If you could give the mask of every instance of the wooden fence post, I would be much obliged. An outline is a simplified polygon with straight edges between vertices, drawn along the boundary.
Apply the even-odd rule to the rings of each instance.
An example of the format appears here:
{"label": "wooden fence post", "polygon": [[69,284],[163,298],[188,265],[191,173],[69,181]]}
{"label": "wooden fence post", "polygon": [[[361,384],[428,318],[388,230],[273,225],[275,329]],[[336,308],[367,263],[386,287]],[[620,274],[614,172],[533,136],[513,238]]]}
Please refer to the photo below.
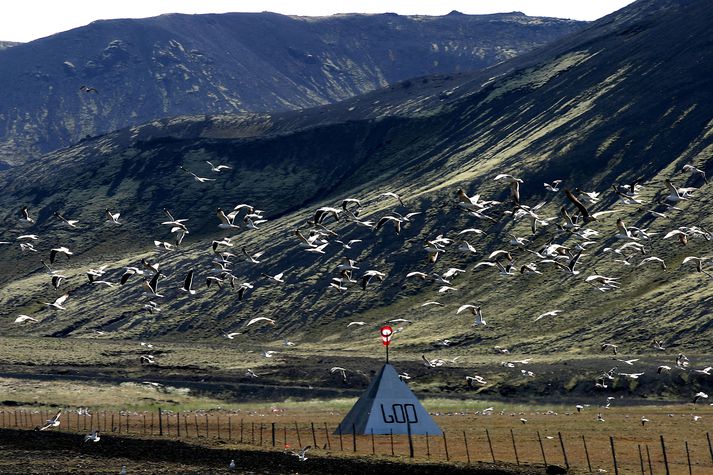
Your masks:
{"label": "wooden fence post", "polygon": [[352,435],[353,447],[353,451],[355,454],[357,450],[356,435],[355,424],[353,422],[352,427]]}
{"label": "wooden fence post", "polygon": [[189,437],[189,432],[188,427],[187,416],[185,413],[183,418],[184,426],[184,430],[186,439],[187,438]]}
{"label": "wooden fence post", "polygon": [[[151,412],[150,435],[151,433],[152,437],[154,433],[154,412]],[[112,421],[111,419],[112,427],[112,433],[113,431],[113,423],[114,425],[113,416],[113,412],[112,414]]]}
{"label": "wooden fence post", "polygon": [[496,463],[496,461],[492,444],[488,429],[486,427],[485,432],[486,430],[486,435],[489,446],[490,451],[493,463]]}
{"label": "wooden fence post", "polygon": [[687,458],[689,473],[689,475],[692,475],[692,470],[691,461],[688,443],[687,441],[684,441]]}
{"label": "wooden fence post", "polygon": [[208,413],[207,413],[205,414],[204,414],[206,425],[206,438],[208,438],[210,437],[209,426],[209,420]]}
{"label": "wooden fence post", "polygon": [[163,428],[162,411],[160,407],[158,409],[159,431],[159,435],[162,436],[163,436]]}
{"label": "wooden fence post", "polygon": [[640,460],[640,464],[641,474],[644,475],[645,475],[645,469],[644,465],[643,456],[640,443],[639,445],[638,443],[638,451]]}
{"label": "wooden fence post", "polygon": [[443,437],[445,453],[446,457],[446,461],[449,461],[449,456],[447,443],[446,434],[444,430],[443,432]]}
{"label": "wooden fence post", "polygon": [[313,422],[310,422],[311,429],[313,440],[313,447],[318,448],[316,439],[316,435],[315,431],[314,424]]}
{"label": "wooden fence post", "polygon": [[254,421],[252,422],[251,423],[251,445],[255,445]]}
{"label": "wooden fence post", "polygon": [[430,459],[430,450],[429,435],[427,431],[426,433],[426,442],[427,454],[427,458]]}
{"label": "wooden fence post", "polygon": [[648,444],[645,444],[646,451],[649,470],[650,475],[653,475],[652,464]]}
{"label": "wooden fence post", "polygon": [[194,425],[197,439],[198,437],[199,439],[200,435],[199,428],[197,419],[197,415],[194,411]]}
{"label": "wooden fence post", "polygon": [[414,458],[414,450],[412,436],[411,431],[410,422],[407,421],[407,433],[409,448],[409,458]]}
{"label": "wooden fence post", "polygon": [[512,442],[517,465],[520,465],[519,458],[517,450],[516,443],[513,430],[511,429],[510,428]]}
{"label": "wooden fence post", "polygon": [[[114,418],[114,414],[112,411],[111,418],[111,432],[113,432],[115,431]],[[152,414],[152,435],[153,433],[153,412]],[[69,417],[68,420],[69,422]]]}
{"label": "wooden fence post", "polygon": [[[271,425],[271,439],[272,445],[274,448],[276,444],[275,435],[275,422],[272,422]],[[316,444],[315,445],[316,447]]]}
{"label": "wooden fence post", "polygon": [[228,439],[229,441],[232,440],[232,419],[230,415],[228,415]]}
{"label": "wooden fence post", "polygon": [[146,415],[144,412],[143,417],[143,426],[142,435],[146,435]]}
{"label": "wooden fence post", "polygon": [[709,452],[711,457],[712,463],[713,461],[713,445],[711,444],[711,440],[710,435],[707,431],[706,434],[708,444]]}
{"label": "wooden fence post", "polygon": [[[393,433],[393,429],[390,429],[390,439],[391,451],[391,455],[394,456],[394,450]],[[340,434],[341,436],[341,433]]]}
{"label": "wooden fence post", "polygon": [[300,449],[303,447],[302,445],[300,433],[298,424],[295,420],[295,425],[296,433],[298,441],[298,447],[296,448]]}
{"label": "wooden fence post", "polygon": [[373,427],[371,430],[372,452],[372,455],[375,455],[375,441]]}
{"label": "wooden fence post", "polygon": [[663,435],[660,435],[660,440],[662,448],[664,460],[665,467],[666,471],[666,475],[669,475],[670,473],[669,469],[667,456],[665,444]]}
{"label": "wooden fence post", "polygon": [[181,437],[180,422],[180,412],[177,412],[176,415],[177,420],[176,423],[177,433],[177,437],[179,438]]}
{"label": "wooden fence post", "polygon": [[545,454],[544,447],[542,441],[541,436],[539,431],[537,431],[537,435],[538,439],[544,464],[546,466],[548,465],[547,460]]}
{"label": "wooden fence post", "polygon": [[240,442],[242,445],[243,441],[243,431],[244,425],[243,420],[241,417],[240,424]]}
{"label": "wooden fence post", "polygon": [[260,425],[259,438],[259,444],[261,448],[263,444],[263,424],[261,421]]}
{"label": "wooden fence post", "polygon": [[617,462],[615,449],[613,437],[611,436],[609,437],[610,441],[611,449],[613,460],[615,475],[618,475],[619,471],[618,470],[618,466]]}
{"label": "wooden fence post", "polygon": [[339,426],[338,425],[338,430],[340,445],[340,451],[343,451],[343,442],[342,431],[341,422]]}
{"label": "wooden fence post", "polygon": [[467,463],[470,464],[471,462],[469,451],[468,441],[467,438],[466,432],[464,429],[463,433],[465,448],[466,449]]}
{"label": "wooden fence post", "polygon": [[569,470],[569,465],[567,456],[563,439],[561,432],[558,432],[558,435],[563,455],[563,457],[566,469]]}
{"label": "wooden fence post", "polygon": [[[166,413],[166,435],[169,436],[170,436],[170,413]],[[127,425],[127,433],[128,431],[128,424]],[[127,421],[128,423],[128,418],[127,417]]]}
{"label": "wooden fence post", "polygon": [[327,446],[330,451],[331,449],[331,443],[329,437],[329,433],[326,421],[324,424],[325,428],[325,434],[327,442]]}
{"label": "wooden fence post", "polygon": [[286,424],[283,428],[283,437],[284,447],[287,448],[287,428]]}
{"label": "wooden fence post", "polygon": [[216,416],[217,432],[216,432],[218,440],[219,439],[221,439],[220,428],[220,415],[219,412]]}

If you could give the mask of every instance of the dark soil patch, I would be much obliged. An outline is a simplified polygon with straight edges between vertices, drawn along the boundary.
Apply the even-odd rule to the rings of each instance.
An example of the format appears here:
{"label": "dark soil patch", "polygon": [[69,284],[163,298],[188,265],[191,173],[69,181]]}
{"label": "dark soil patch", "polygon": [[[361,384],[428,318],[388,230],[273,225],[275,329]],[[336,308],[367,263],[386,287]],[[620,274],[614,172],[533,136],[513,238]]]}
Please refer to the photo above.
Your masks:
{"label": "dark soil patch", "polygon": [[[442,464],[404,463],[379,459],[357,458],[311,457],[303,463],[288,453],[245,450],[209,448],[177,441],[133,438],[103,435],[99,443],[84,443],[81,435],[58,432],[42,432],[5,429],[0,429],[0,469],[4,474],[17,473],[102,473],[118,472],[121,463],[134,466],[133,474],[137,469],[144,473],[228,473],[227,467],[231,459],[236,461],[236,473],[252,472],[276,474],[280,473],[357,474],[402,475],[405,469],[410,474],[448,473],[452,475],[467,474],[497,475],[502,474],[544,474],[543,468],[533,467],[521,467],[505,464]],[[13,466],[9,458],[16,460],[18,466]]]}

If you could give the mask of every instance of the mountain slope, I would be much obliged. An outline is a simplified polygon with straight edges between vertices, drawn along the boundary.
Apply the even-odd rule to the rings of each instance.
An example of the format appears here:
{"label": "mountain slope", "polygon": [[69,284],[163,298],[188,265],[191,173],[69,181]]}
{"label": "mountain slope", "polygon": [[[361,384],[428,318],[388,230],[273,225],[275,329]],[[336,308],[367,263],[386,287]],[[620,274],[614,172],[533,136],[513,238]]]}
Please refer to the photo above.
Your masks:
{"label": "mountain slope", "polygon": [[[70,275],[63,289],[70,293],[66,312],[49,312],[41,304],[61,294],[50,289],[34,255],[20,255],[16,244],[2,248],[4,332],[86,336],[93,330],[108,331],[113,336],[213,339],[236,328],[265,343],[287,335],[302,342],[358,350],[368,349],[378,324],[398,317],[414,321],[398,335],[402,347],[416,351],[430,350],[438,338],[450,339],[453,353],[488,352],[496,344],[519,352],[598,352],[602,342],[613,341],[629,351],[647,351],[653,338],[664,338],[673,350],[708,350],[713,340],[709,320],[711,278],[682,263],[683,257],[707,255],[712,241],[692,234],[686,247],[662,236],[680,226],[711,228],[710,191],[699,176],[680,171],[688,162],[712,174],[713,132],[710,26],[707,2],[641,1],[546,49],[520,57],[501,74],[486,71],[465,82],[441,102],[442,90],[421,96],[440,105],[429,112],[410,105],[402,115],[371,117],[365,112],[373,97],[321,109],[341,114],[350,107],[364,118],[340,123],[319,122],[311,127],[297,119],[233,118],[218,137],[206,138],[208,132],[230,118],[176,119],[177,135],[137,141],[138,127],[92,140],[2,174],[1,201],[29,206],[39,224],[23,229],[13,208],[5,213],[6,239],[34,230],[43,237],[37,246],[45,257],[52,246],[67,245],[78,254],[58,265]],[[198,284],[211,275],[211,241],[227,234],[217,228],[216,207],[229,208],[244,201],[264,210],[270,221],[253,230],[233,231],[234,253],[265,251],[258,266],[233,257],[235,276],[256,286],[242,302],[231,288],[204,290],[189,298],[177,290],[187,270],[195,268]],[[541,184],[562,178],[563,187],[602,191],[601,201],[591,209],[617,212],[585,226],[596,231],[578,263],[579,275],[570,276],[510,242],[511,234],[528,239],[527,248],[535,251],[549,242],[572,247],[585,240],[555,226],[562,206],[575,211],[562,192],[548,193]],[[363,199],[361,218],[375,221],[388,210],[421,212],[396,235],[389,225],[377,232],[351,223],[324,223],[344,240],[361,239],[350,251],[331,239],[323,255],[306,253],[292,231],[307,224],[317,206],[337,205],[348,195]],[[160,260],[168,276],[161,284],[166,294],[160,315],[145,314],[139,286],[100,288],[87,283],[82,270],[107,263],[112,282],[143,255]],[[537,213],[553,223],[531,234],[528,220],[512,221],[507,182],[492,180],[500,172],[522,177],[521,202],[530,206],[547,201]],[[357,277],[370,268],[386,273],[383,283],[372,282],[365,291],[350,283],[345,293],[328,287],[343,255],[358,260]],[[149,241],[169,238],[168,229],[160,226],[163,206],[187,221],[191,234],[179,250],[156,254]],[[534,261],[542,275],[499,276],[492,268],[473,268],[498,248],[511,252],[517,266]],[[650,240],[639,238],[648,254],[609,252],[626,242],[616,238],[616,217],[653,234]],[[458,205],[457,188],[505,203],[486,212],[497,224],[468,214]],[[450,266],[467,270],[451,281],[458,290],[439,294],[437,285],[404,277],[409,271],[444,273]],[[668,193],[663,179],[670,177],[678,186],[703,186],[693,198],[668,211],[659,203]],[[638,205],[619,205],[611,186],[638,181],[643,186]],[[427,262],[424,242],[441,234],[455,240],[433,265]],[[210,183],[199,184],[177,166],[210,176],[205,160],[233,166]],[[618,278],[620,288],[602,292],[584,280],[595,273]],[[472,327],[472,316],[455,310],[466,303],[482,305],[488,326]],[[56,209],[82,222],[82,232],[66,229],[48,219]],[[467,236],[478,252],[469,255],[455,250],[462,240],[459,230],[480,227],[485,234]],[[117,227],[101,224],[104,207],[121,211],[125,224]],[[18,311],[39,316],[41,323],[21,328],[9,323]],[[244,325],[258,315],[276,319],[277,327]],[[651,254],[665,259],[668,270],[639,262]],[[278,286],[260,276],[284,271],[287,283]],[[533,324],[535,316],[558,308],[564,313]],[[380,193],[397,190],[406,207]],[[351,319],[369,322],[364,328],[345,328]],[[440,300],[446,307],[421,307],[427,300]],[[667,214],[667,219],[650,214],[650,208]]]}
{"label": "mountain slope", "polygon": [[[329,17],[292,17],[269,13],[237,14],[214,15],[165,15],[147,19],[102,21],[0,51],[0,85],[4,92],[0,105],[0,162],[19,163],[26,154],[35,155],[74,143],[80,139],[157,118],[196,113],[266,112],[302,108],[337,101],[415,76],[480,69],[579,29],[584,23],[566,20],[528,17],[520,13],[475,16],[456,14],[439,17],[410,17],[394,15],[340,15]],[[90,87],[89,92],[79,91],[82,85]]]}

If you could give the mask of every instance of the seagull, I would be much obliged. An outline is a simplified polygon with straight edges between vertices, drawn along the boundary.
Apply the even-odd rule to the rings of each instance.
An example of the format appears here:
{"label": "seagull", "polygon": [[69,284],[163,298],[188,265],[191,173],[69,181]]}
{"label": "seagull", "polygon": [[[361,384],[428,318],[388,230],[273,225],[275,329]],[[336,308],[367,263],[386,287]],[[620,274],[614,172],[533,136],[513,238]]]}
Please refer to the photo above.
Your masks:
{"label": "seagull", "polygon": [[694,395],[693,403],[695,404],[702,399],[706,399],[709,397],[706,393],[702,392],[699,392]]}
{"label": "seagull", "polygon": [[465,310],[469,310],[475,318],[473,326],[478,326],[482,325],[484,326],[488,323],[483,319],[482,314],[481,308],[482,307],[470,304],[466,304],[461,306],[460,306],[456,313],[459,314]]}
{"label": "seagull", "polygon": [[323,223],[326,218],[330,215],[334,217],[335,221],[339,222],[341,210],[337,208],[329,207],[321,207],[316,210],[312,221],[314,225],[319,225]]}
{"label": "seagull", "polygon": [[397,194],[393,192],[385,192],[378,195],[377,199],[380,198],[393,198],[397,199],[401,206],[405,206],[400,196]]}
{"label": "seagull", "polygon": [[283,279],[284,273],[285,272],[280,272],[280,273],[273,275],[269,275],[265,273],[261,273],[261,275],[271,281],[271,282],[280,284],[285,282],[284,277]]}
{"label": "seagull", "polygon": [[23,206],[20,211],[21,216],[21,220],[26,222],[30,224],[34,224],[35,220],[34,219],[30,217],[28,209],[26,206]]}
{"label": "seagull", "polygon": [[553,192],[558,192],[559,190],[559,186],[562,182],[562,180],[553,180],[551,184],[547,183],[543,183],[546,190]]}
{"label": "seagull", "polygon": [[623,376],[632,379],[637,379],[644,374],[643,372],[641,373],[618,373],[619,376]]}
{"label": "seagull", "polygon": [[562,312],[562,310],[553,310],[542,314],[537,317],[536,317],[534,321],[537,321],[547,316],[555,316]]}
{"label": "seagull", "polygon": [[186,169],[182,166],[179,166],[180,169],[192,175],[195,181],[201,183],[205,183],[211,181],[217,181],[214,179],[201,177],[190,171]]}
{"label": "seagull", "polygon": [[659,263],[663,271],[667,269],[664,259],[655,256],[651,256],[644,259],[637,265],[637,267],[648,263],[654,262]]}
{"label": "seagull", "polygon": [[225,337],[231,340],[235,339],[235,337],[242,334],[243,333],[237,332],[234,332],[230,333],[224,334]]}
{"label": "seagull", "polygon": [[708,367],[701,369],[695,369],[694,372],[707,375],[709,376],[713,373],[710,372],[713,371],[713,367],[709,366]]}
{"label": "seagull", "polygon": [[465,377],[467,385],[471,388],[473,384],[475,384],[483,386],[487,385],[487,382],[482,376],[476,375],[472,376],[467,376]]}
{"label": "seagull", "polygon": [[251,319],[246,325],[246,327],[258,322],[263,321],[271,325],[275,326],[276,323],[275,320],[265,317],[258,317]]}
{"label": "seagull", "polygon": [[66,276],[58,274],[54,274],[51,279],[51,283],[54,289],[57,290],[61,284],[62,280],[67,278],[66,277]]}
{"label": "seagull", "polygon": [[85,435],[84,440],[85,443],[89,441],[96,442],[100,441],[99,430],[95,430],[89,434]]}
{"label": "seagull", "polygon": [[666,373],[670,373],[671,369],[671,367],[666,365],[662,365],[657,368],[657,373],[659,374]]}
{"label": "seagull", "polygon": [[17,318],[14,320],[14,324],[15,323],[34,322],[32,323],[38,322],[38,320],[34,318],[27,315],[21,314],[19,314]]}
{"label": "seagull", "polygon": [[664,200],[666,201],[675,203],[681,201],[685,201],[689,199],[688,196],[684,196],[687,194],[681,192],[671,181],[668,177],[665,181],[667,187],[670,193],[666,196]]}
{"label": "seagull", "polygon": [[330,373],[335,374],[333,373],[339,372],[341,375],[344,382],[347,382],[346,371],[347,371],[345,368],[341,367],[333,367],[330,369]]}
{"label": "seagull", "polygon": [[684,171],[688,171],[692,174],[698,174],[703,178],[705,183],[707,184],[708,182],[707,180],[705,171],[699,169],[692,165],[688,164],[687,164],[682,167],[683,172]]}
{"label": "seagull", "polygon": [[228,170],[232,168],[232,167],[225,165],[216,165],[218,166],[213,165],[210,161],[206,161],[207,164],[211,167],[211,171],[217,173],[221,172],[223,170]]}
{"label": "seagull", "polygon": [[93,93],[98,94],[98,90],[96,88],[84,85],[81,85],[80,87],[80,91],[87,93]]}
{"label": "seagull", "polygon": [[53,264],[56,259],[57,254],[64,254],[69,260],[69,256],[73,255],[73,254],[68,248],[64,247],[60,247],[58,248],[54,248],[50,250],[50,264]]}
{"label": "seagull", "polygon": [[269,358],[273,357],[273,356],[279,352],[272,350],[265,350],[267,351],[263,351],[262,354],[264,357]]}
{"label": "seagull", "polygon": [[564,192],[567,197],[577,208],[582,216],[584,220],[585,224],[598,219],[591,215],[588,210],[574,195],[569,189],[565,189]]}
{"label": "seagull", "polygon": [[234,470],[236,469],[236,465],[234,460],[232,458],[231,460],[228,467],[229,470]]}
{"label": "seagull", "polygon": [[347,329],[348,328],[352,326],[362,326],[366,325],[366,322],[362,321],[352,321],[347,325]]}
{"label": "seagull", "polygon": [[119,218],[121,213],[112,213],[109,209],[105,209],[105,214],[107,218],[106,221],[108,223],[120,225]]}
{"label": "seagull", "polygon": [[642,427],[643,425],[644,427],[646,423],[651,421],[643,415],[640,420],[641,420]]}
{"label": "seagull", "polygon": [[617,353],[618,345],[610,343],[604,343],[601,345],[601,349],[602,351],[610,349],[612,350],[614,355],[618,354]]}
{"label": "seagull", "polygon": [[253,254],[252,255],[248,253],[244,247],[241,247],[241,251],[246,257],[246,261],[251,263],[254,264],[258,264],[262,261],[256,260],[258,259],[266,252],[264,251],[260,251]]}
{"label": "seagull", "polygon": [[296,456],[300,462],[303,462],[307,460],[306,453],[306,452],[312,447],[308,445],[308,446],[302,448],[301,450],[297,451],[292,451],[291,454],[292,455]]}
{"label": "seagull", "polygon": [[374,227],[374,230],[377,231],[381,229],[385,224],[389,223],[393,223],[395,233],[398,235],[400,234],[401,228],[402,219],[398,218],[394,216],[382,216],[378,221]]}
{"label": "seagull", "polygon": [[420,305],[422,307],[432,306],[445,307],[446,305],[440,302],[436,301],[428,301]]}
{"label": "seagull", "polygon": [[58,310],[66,310],[64,309],[66,308],[61,305],[66,301],[69,296],[69,294],[67,293],[56,299],[54,302],[50,303],[44,303],[49,307],[51,307]]}
{"label": "seagull", "polygon": [[703,273],[709,276],[709,277],[713,277],[712,275],[703,269],[703,262],[709,259],[708,257],[687,256],[683,261],[681,265],[687,264],[689,262],[695,263],[696,267],[696,271]]}
{"label": "seagull", "polygon": [[181,291],[186,292],[191,295],[193,295],[197,292],[191,288],[193,281],[194,271],[192,268],[188,273],[184,281],[183,285],[180,289]]}
{"label": "seagull", "polygon": [[38,430],[42,431],[55,427],[59,427],[60,425],[60,417],[62,413],[61,409],[52,418],[46,421],[45,425],[44,425]]}
{"label": "seagull", "polygon": [[234,211],[226,215],[222,208],[217,208],[216,215],[221,222],[218,226],[221,229],[239,229],[240,226],[234,224],[234,220],[237,215],[238,214]]}
{"label": "seagull", "polygon": [[[124,285],[132,275],[144,275],[144,271],[135,267],[126,267],[125,271],[120,280],[120,285]],[[92,280],[94,279],[89,279]]]}
{"label": "seagull", "polygon": [[351,247],[355,244],[363,242],[363,240],[359,239],[352,239],[354,240],[350,240],[346,243],[343,243],[345,242],[339,240],[335,240],[336,243],[342,244],[343,248],[347,250],[349,250],[353,248]]}
{"label": "seagull", "polygon": [[65,223],[72,228],[77,228],[76,224],[80,221],[76,220],[69,220],[65,218],[62,214],[58,212],[54,212],[54,217],[55,217],[59,220]]}
{"label": "seagull", "polygon": [[387,274],[374,270],[367,270],[362,277],[361,285],[363,290],[366,290],[366,287],[374,278],[382,282]]}
{"label": "seagull", "polygon": [[158,293],[157,287],[159,278],[163,275],[159,272],[156,272],[150,281],[143,277],[143,286],[147,293],[155,297],[164,297]]}

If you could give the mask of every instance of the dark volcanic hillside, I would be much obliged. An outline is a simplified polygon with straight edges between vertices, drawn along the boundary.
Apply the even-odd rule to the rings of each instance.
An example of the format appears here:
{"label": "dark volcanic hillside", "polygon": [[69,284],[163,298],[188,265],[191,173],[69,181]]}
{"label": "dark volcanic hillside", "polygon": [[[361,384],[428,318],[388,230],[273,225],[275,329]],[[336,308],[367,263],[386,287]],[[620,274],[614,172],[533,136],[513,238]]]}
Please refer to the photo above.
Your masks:
{"label": "dark volcanic hillside", "polygon": [[[148,19],[103,21],[0,51],[0,162],[20,163],[26,154],[34,155],[74,143],[79,139],[157,118],[198,113],[270,112],[308,107],[337,101],[415,76],[477,70],[512,57],[583,27],[584,22],[530,17],[517,13],[472,16],[455,13],[441,17],[410,17],[394,15],[341,15],[317,18],[285,16],[271,13],[235,14],[214,15],[164,15]],[[82,85],[95,88],[99,93],[79,91]]]}
{"label": "dark volcanic hillside", "polygon": [[[313,127],[297,113],[285,116],[186,118],[120,131],[47,156],[2,174],[0,202],[28,206],[39,224],[22,227],[15,209],[5,211],[3,240],[11,241],[21,233],[39,233],[38,254],[21,254],[16,243],[0,248],[5,282],[2,289],[3,331],[63,336],[102,330],[113,336],[164,336],[170,338],[217,338],[221,332],[240,329],[265,340],[283,336],[339,348],[364,349],[376,326],[392,317],[413,320],[398,336],[403,347],[428,351],[438,338],[449,338],[453,352],[487,352],[496,344],[522,352],[592,352],[605,341],[618,342],[621,351],[647,351],[653,337],[665,339],[671,350],[709,350],[713,341],[709,313],[713,305],[710,276],[681,261],[684,257],[710,255],[711,234],[694,234],[692,227],[712,229],[711,192],[700,176],[681,171],[689,163],[713,175],[713,46],[708,1],[640,1],[587,27],[583,32],[439,91],[423,83],[402,108],[387,98],[404,93],[402,86],[303,113],[315,119]],[[318,206],[337,205],[347,196],[363,199],[361,218],[375,221],[389,210],[423,213],[404,224],[400,236],[389,225],[377,232],[350,222],[324,222],[342,241],[363,240],[349,251],[331,238],[324,255],[305,252],[292,232],[306,223]],[[90,285],[81,273],[91,266],[108,265],[107,279],[116,282],[124,265],[135,265],[143,255],[160,261],[168,276],[161,284],[166,294],[159,317],[141,312],[145,300],[138,285],[107,288]],[[242,303],[230,287],[217,291],[202,287],[212,268],[211,240],[233,235],[233,272],[240,282],[255,283]],[[560,207],[575,211],[562,192],[547,192],[542,183],[563,179],[563,187],[602,192],[591,211],[614,210],[574,232],[560,216]],[[218,206],[228,209],[244,201],[256,205],[272,220],[256,230],[219,231],[215,211]],[[344,293],[328,287],[342,256],[358,259],[357,279],[369,268],[386,273],[383,283],[372,282],[365,292],[352,283]],[[537,212],[543,222],[533,235],[528,219],[513,220],[507,182],[492,179],[501,172],[521,177],[521,203],[531,206],[546,202]],[[548,243],[585,247],[574,276],[532,254]],[[162,207],[188,220],[189,240],[177,251],[157,252],[151,239],[169,239]],[[51,289],[38,261],[57,245],[68,245],[76,255],[57,264],[69,277],[59,292]],[[499,248],[512,253],[516,268],[533,261],[541,274],[501,276],[493,268],[473,266]],[[461,186],[470,194],[504,202],[485,212],[497,222],[470,215],[458,206],[456,192]],[[438,294],[438,285],[404,276],[411,271],[443,273],[453,266],[467,271],[451,280],[456,290]],[[679,186],[702,187],[690,198],[667,210],[665,177]],[[454,240],[434,265],[426,261],[425,241],[442,234]],[[622,205],[610,187],[636,181],[642,186],[635,204]],[[647,229],[651,238],[617,239],[617,216],[628,225]],[[196,270],[198,294],[190,300],[176,289],[189,268]],[[488,326],[472,327],[472,316],[455,310],[465,303],[481,304]],[[597,273],[617,278],[618,287],[602,291],[585,279]],[[50,312],[42,306],[64,290],[70,293],[66,311]],[[81,229],[71,230],[50,219],[56,209],[81,222]],[[258,315],[277,319],[277,327],[244,327],[245,321]],[[10,323],[17,313],[28,313],[42,320],[33,326],[19,327]],[[687,247],[663,236],[682,225],[690,236]],[[123,226],[103,224],[104,208],[122,212]],[[249,252],[266,251],[259,266],[242,260],[241,246]],[[200,184],[177,167],[181,165],[217,181]],[[213,176],[203,160],[231,165],[233,169]],[[356,118],[338,123],[318,119],[322,113],[342,117],[352,110]],[[286,284],[271,284],[260,274],[284,272]],[[646,255],[636,250],[612,251],[628,241],[643,245]],[[565,312],[534,324],[535,316],[556,308]],[[378,194],[389,191],[401,193],[406,207]],[[475,254],[456,250],[465,239],[476,248]],[[664,259],[668,269],[644,261],[650,255]],[[352,319],[370,323],[361,329],[345,328]],[[441,301],[446,307],[421,307],[429,299]],[[481,228],[484,234],[459,235],[466,228]],[[524,245],[511,242],[511,234],[528,240]],[[381,115],[368,112],[389,103]]]}

